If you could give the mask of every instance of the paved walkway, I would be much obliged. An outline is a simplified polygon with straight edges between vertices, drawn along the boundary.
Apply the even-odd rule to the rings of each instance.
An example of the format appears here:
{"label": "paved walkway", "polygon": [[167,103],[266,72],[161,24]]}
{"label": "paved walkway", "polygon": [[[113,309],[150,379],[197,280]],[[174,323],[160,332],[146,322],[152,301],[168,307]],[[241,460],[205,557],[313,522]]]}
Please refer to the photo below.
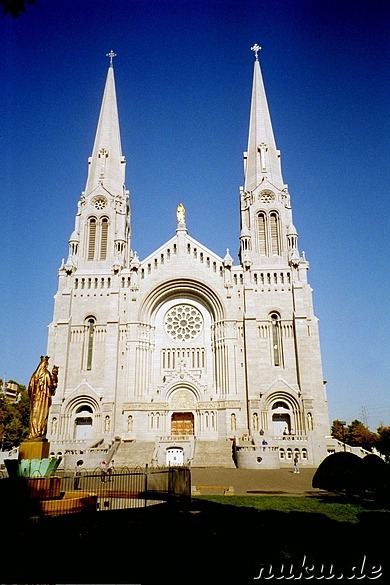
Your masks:
{"label": "paved walkway", "polygon": [[[202,495],[208,495],[212,494],[219,495],[223,493],[223,487],[232,487],[234,495],[283,495],[302,496],[319,495],[326,492],[317,488],[312,488],[312,479],[317,468],[301,467],[299,474],[294,474],[292,468],[284,468],[276,470],[247,469],[203,468],[191,468],[191,483],[193,491],[196,487]],[[213,489],[206,489],[206,486],[211,486]]]}

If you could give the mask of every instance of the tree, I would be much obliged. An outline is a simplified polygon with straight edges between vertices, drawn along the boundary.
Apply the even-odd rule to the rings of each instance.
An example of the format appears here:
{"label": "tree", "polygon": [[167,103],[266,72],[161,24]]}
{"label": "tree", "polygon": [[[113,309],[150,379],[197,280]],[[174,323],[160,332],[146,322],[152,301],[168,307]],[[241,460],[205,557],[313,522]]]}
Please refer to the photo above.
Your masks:
{"label": "tree", "polygon": [[25,3],[30,4],[34,4],[36,0],[0,0],[3,7],[3,14],[5,17],[8,13],[14,18],[19,17],[21,13],[25,13],[26,11],[25,7]]}
{"label": "tree", "polygon": [[371,452],[376,445],[378,439],[378,435],[370,430],[360,421],[356,419],[347,426],[337,419],[333,421],[331,429],[331,435],[336,439],[351,446],[360,447]]}
{"label": "tree", "polygon": [[16,402],[10,402],[3,394],[0,398],[0,445],[3,450],[9,450],[19,445],[28,434],[30,405],[28,394],[25,386],[18,384],[19,394],[19,400]]}
{"label": "tree", "polygon": [[340,420],[336,419],[335,419],[332,424],[331,429],[331,436],[337,440],[348,443],[348,432],[344,425],[342,424]]}
{"label": "tree", "polygon": [[374,446],[377,440],[377,435],[368,429],[363,423],[358,420],[354,420],[348,427],[348,443],[352,446],[356,446],[361,447],[371,452]]}
{"label": "tree", "polygon": [[330,455],[323,460],[318,467],[313,477],[312,482],[312,487],[323,489],[337,493],[343,493],[349,496],[358,495],[361,490],[361,475],[360,471],[361,463],[361,459],[358,455],[348,452],[338,452]]}
{"label": "tree", "polygon": [[377,440],[375,446],[381,454],[386,459],[387,463],[390,463],[390,426],[380,426],[377,430]]}

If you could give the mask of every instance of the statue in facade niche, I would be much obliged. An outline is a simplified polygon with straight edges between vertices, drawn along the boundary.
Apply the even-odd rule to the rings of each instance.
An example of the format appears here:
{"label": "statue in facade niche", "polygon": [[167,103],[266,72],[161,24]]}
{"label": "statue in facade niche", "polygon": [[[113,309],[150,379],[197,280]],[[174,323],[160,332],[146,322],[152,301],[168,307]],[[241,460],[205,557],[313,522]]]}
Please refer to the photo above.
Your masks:
{"label": "statue in facade niche", "polygon": [[52,403],[52,397],[55,394],[58,382],[58,366],[54,365],[51,372],[48,367],[49,356],[41,356],[40,362],[37,368],[31,377],[28,388],[28,393],[30,400],[30,417],[29,432],[27,440],[32,441],[37,441],[46,440],[47,427],[48,421],[49,410]]}

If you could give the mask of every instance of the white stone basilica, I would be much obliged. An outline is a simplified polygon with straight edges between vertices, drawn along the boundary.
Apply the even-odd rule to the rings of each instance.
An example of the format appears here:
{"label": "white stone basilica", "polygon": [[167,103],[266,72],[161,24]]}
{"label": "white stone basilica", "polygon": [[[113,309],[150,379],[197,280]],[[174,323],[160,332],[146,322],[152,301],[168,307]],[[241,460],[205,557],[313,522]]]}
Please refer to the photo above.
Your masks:
{"label": "white stone basilica", "polygon": [[68,259],[61,264],[47,351],[52,363],[59,365],[59,383],[51,408],[47,436],[54,454],[106,452],[106,458],[123,465],[178,465],[265,468],[292,466],[293,453],[298,452],[302,463],[316,467],[328,453],[329,423],[317,319],[313,311],[312,290],[307,280],[309,264],[299,251],[288,189],[283,179],[258,58],[259,46],[253,46],[255,56],[248,142],[244,158],[244,186],[240,188],[240,251],[237,266],[227,250],[223,259],[188,234],[184,207],[172,200],[173,232],[171,239],[143,260],[131,248],[129,191],[125,187],[125,158],[122,153],[112,54],[110,61],[85,190],[78,203],[74,230],[70,237]]}

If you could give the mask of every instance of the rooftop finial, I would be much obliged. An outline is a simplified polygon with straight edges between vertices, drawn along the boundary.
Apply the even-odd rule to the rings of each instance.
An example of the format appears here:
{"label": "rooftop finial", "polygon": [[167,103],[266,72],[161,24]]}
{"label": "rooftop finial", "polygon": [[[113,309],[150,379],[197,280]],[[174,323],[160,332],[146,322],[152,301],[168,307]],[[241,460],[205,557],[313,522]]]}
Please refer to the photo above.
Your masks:
{"label": "rooftop finial", "polygon": [[257,62],[258,58],[258,53],[261,49],[261,48],[256,42],[251,48],[251,50],[255,52],[255,59]]}
{"label": "rooftop finial", "polygon": [[114,66],[113,65],[113,58],[117,56],[115,52],[111,49],[111,51],[105,55],[110,58],[110,67]]}

